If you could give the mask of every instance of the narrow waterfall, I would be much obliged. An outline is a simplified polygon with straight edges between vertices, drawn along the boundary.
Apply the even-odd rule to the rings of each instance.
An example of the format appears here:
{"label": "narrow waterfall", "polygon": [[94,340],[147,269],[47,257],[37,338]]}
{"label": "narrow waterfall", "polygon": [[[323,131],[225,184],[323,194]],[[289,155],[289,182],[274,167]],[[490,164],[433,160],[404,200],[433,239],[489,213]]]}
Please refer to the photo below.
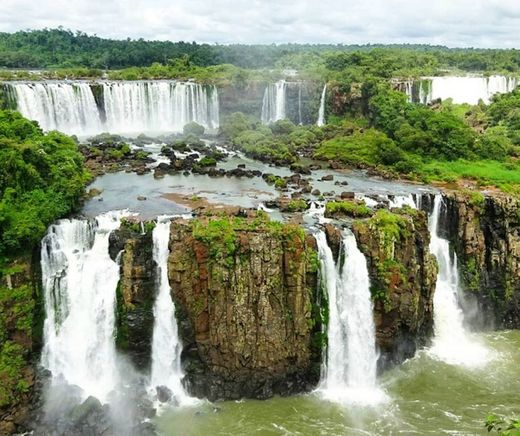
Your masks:
{"label": "narrow waterfall", "polygon": [[520,79],[515,77],[510,77],[498,75],[494,75],[489,77],[453,76],[433,77],[425,78],[415,82],[414,86],[418,87],[418,93],[414,94],[413,87],[406,86],[406,92],[409,100],[425,104],[437,99],[446,99],[451,98],[454,103],[460,104],[464,103],[473,104],[477,104],[481,98],[485,104],[489,103],[492,96],[498,93],[505,93],[512,92],[516,87],[520,85]]}
{"label": "narrow waterfall", "polygon": [[91,89],[87,82],[49,82],[31,83],[15,82],[7,85],[13,90],[11,94],[15,97],[18,110],[27,118],[38,121],[44,130],[60,130],[69,134],[90,134],[100,132],[102,128],[100,114]]}
{"label": "narrow waterfall", "polygon": [[171,391],[175,399],[182,405],[189,398],[183,387],[182,382],[183,375],[181,367],[181,359],[182,345],[179,338],[177,323],[175,316],[175,307],[170,292],[167,267],[169,252],[170,221],[160,217],[153,231],[153,257],[157,267],[157,294],[153,310],[155,319],[152,344],[152,355],[151,388],[155,389],[159,386],[165,386]]}
{"label": "narrow waterfall", "polygon": [[322,266],[322,276],[328,292],[329,307],[328,342],[326,363],[324,367],[323,378],[319,391],[327,398],[334,401],[364,404],[372,404],[384,400],[384,393],[377,388],[376,377],[377,354],[376,349],[375,330],[368,272],[365,258],[358,248],[354,235],[350,232],[344,232],[340,258],[344,258],[342,265],[336,265],[324,232],[319,232],[316,236],[320,261]]}
{"label": "narrow waterfall", "polygon": [[484,346],[478,343],[464,327],[464,316],[458,300],[462,297],[459,282],[459,275],[457,265],[457,258],[455,254],[450,255],[450,246],[447,240],[439,236],[439,221],[441,210],[442,199],[441,195],[435,195],[433,210],[429,219],[430,241],[430,250],[437,259],[439,268],[434,298],[434,326],[435,336],[430,352],[438,358],[450,364],[457,364],[471,366],[479,366],[488,360],[488,351]]}
{"label": "narrow waterfall", "polygon": [[266,87],[263,98],[261,120],[263,124],[268,124],[286,118],[286,92],[287,84],[285,80],[280,80],[274,84],[270,84]]}
{"label": "narrow waterfall", "polygon": [[135,134],[140,133],[180,132],[187,123],[195,121],[210,131],[219,128],[219,108],[218,93],[215,86],[207,86],[190,82],[162,81],[142,81],[98,82],[102,90],[102,97],[99,102],[95,101],[92,85],[86,82],[47,82],[38,83],[18,82],[6,84],[13,90],[18,110],[25,116],[38,121],[44,130],[59,130],[69,134],[88,135],[104,132]]}
{"label": "narrow waterfall", "polygon": [[319,110],[318,115],[317,125],[321,127],[325,124],[325,104],[326,96],[327,84],[325,84],[321,95]]}
{"label": "narrow waterfall", "polygon": [[119,279],[119,266],[109,256],[109,237],[111,232],[119,227],[122,214],[118,212],[110,212],[97,217],[95,224],[85,220],[62,220],[50,227],[47,234],[42,241],[41,254],[41,261],[46,318],[44,324],[44,345],[42,353],[42,365],[52,372],[53,382],[63,382],[81,387],[84,397],[92,395],[105,402],[109,393],[114,389],[118,382],[114,333],[116,290]]}

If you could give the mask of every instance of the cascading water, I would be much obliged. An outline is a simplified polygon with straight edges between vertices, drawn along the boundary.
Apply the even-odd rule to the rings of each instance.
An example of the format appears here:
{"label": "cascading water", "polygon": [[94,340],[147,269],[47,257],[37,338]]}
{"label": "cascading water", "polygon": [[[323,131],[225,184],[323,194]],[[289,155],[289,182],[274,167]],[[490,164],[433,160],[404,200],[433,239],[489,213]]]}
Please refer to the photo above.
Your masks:
{"label": "cascading water", "polygon": [[13,90],[18,110],[26,117],[38,121],[44,130],[56,129],[66,133],[82,135],[97,134],[105,131],[130,134],[146,132],[152,133],[167,132],[181,132],[184,126],[193,121],[211,130],[219,128],[219,110],[218,93],[215,86],[207,86],[190,82],[162,81],[122,81],[120,82],[96,82],[102,90],[100,102],[96,103],[91,84],[84,82],[48,82],[34,83],[20,82],[8,83],[7,87]]}
{"label": "cascading water", "polygon": [[464,103],[475,104],[481,99],[487,104],[490,100],[492,96],[498,93],[505,93],[512,92],[516,87],[520,85],[520,79],[513,77],[509,77],[497,75],[487,77],[455,76],[431,77],[424,78],[415,83],[418,88],[418,93],[413,93],[413,87],[407,86],[404,88],[409,100],[425,104],[437,99],[446,99],[451,98],[454,103],[460,104]]}
{"label": "cascading water", "polygon": [[109,132],[140,132],[145,131],[164,132],[169,131],[180,132],[187,123],[194,121],[208,129],[216,129],[219,125],[218,93],[215,87],[205,87],[199,84],[188,82],[156,81],[152,82],[109,82],[103,83],[103,92],[106,116],[106,127]]}
{"label": "cascading water", "polygon": [[319,390],[325,398],[335,401],[364,404],[373,404],[384,400],[385,394],[377,388],[376,380],[377,358],[373,313],[368,272],[365,258],[358,248],[354,235],[348,231],[343,234],[341,258],[345,258],[342,265],[336,265],[324,232],[319,232],[316,236],[320,261],[322,266],[322,276],[328,292],[329,313],[327,358],[322,381]]}
{"label": "cascading water", "polygon": [[450,256],[450,246],[447,240],[439,236],[439,221],[441,210],[442,199],[441,195],[435,195],[433,210],[429,219],[430,241],[430,251],[437,259],[439,268],[434,298],[434,325],[435,337],[430,351],[432,355],[450,364],[457,364],[469,366],[477,366],[483,364],[489,359],[488,350],[474,339],[464,326],[464,315],[459,304],[461,290],[459,284],[459,278],[456,255]]}
{"label": "cascading water", "polygon": [[84,397],[93,395],[103,402],[118,383],[114,334],[116,290],[119,279],[119,266],[109,257],[109,234],[120,226],[121,212],[110,212],[97,217],[95,224],[85,220],[62,220],[50,227],[47,234],[42,241],[41,260],[46,317],[44,325],[44,345],[42,353],[42,365],[52,372],[52,379],[54,383],[64,382],[81,387]]}
{"label": "cascading water", "polygon": [[287,84],[285,80],[280,80],[274,84],[270,84],[266,87],[263,98],[261,120],[263,124],[268,124],[286,118],[286,92]]}
{"label": "cascading water", "polygon": [[325,104],[326,96],[327,84],[325,84],[321,95],[319,110],[318,115],[317,125],[321,127],[325,124]]}
{"label": "cascading water", "polygon": [[170,220],[160,217],[153,231],[153,257],[157,267],[157,294],[154,306],[154,327],[152,345],[152,355],[151,388],[153,389],[159,386],[164,386],[169,389],[178,403],[185,404],[189,398],[182,384],[183,373],[181,367],[181,357],[182,347],[179,337],[174,304],[171,297],[167,269],[169,251],[168,247],[170,232]]}
{"label": "cascading water", "polygon": [[12,94],[15,98],[18,110],[26,117],[38,121],[44,130],[59,130],[71,134],[87,134],[101,132],[102,126],[99,111],[89,84],[85,82],[61,82],[19,83],[15,82],[7,85],[13,90]]}

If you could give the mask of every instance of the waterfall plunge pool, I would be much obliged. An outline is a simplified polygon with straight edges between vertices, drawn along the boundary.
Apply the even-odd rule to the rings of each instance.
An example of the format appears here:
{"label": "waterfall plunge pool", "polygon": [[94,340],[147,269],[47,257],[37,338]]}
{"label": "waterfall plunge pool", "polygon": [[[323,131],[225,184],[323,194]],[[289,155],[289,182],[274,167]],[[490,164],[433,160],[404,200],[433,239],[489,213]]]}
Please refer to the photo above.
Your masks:
{"label": "waterfall plunge pool", "polygon": [[168,409],[155,420],[162,434],[194,436],[203,435],[320,435],[447,434],[469,435],[488,434],[484,426],[484,422],[488,414],[507,417],[518,416],[520,409],[518,394],[520,390],[520,366],[516,363],[520,357],[520,330],[479,334],[478,337],[496,356],[488,365],[478,368],[450,365],[434,358],[426,351],[420,351],[416,357],[389,371],[379,378],[379,383],[389,397],[389,402],[371,407],[347,406],[323,400],[318,393],[260,401],[250,400],[205,404],[192,408]]}

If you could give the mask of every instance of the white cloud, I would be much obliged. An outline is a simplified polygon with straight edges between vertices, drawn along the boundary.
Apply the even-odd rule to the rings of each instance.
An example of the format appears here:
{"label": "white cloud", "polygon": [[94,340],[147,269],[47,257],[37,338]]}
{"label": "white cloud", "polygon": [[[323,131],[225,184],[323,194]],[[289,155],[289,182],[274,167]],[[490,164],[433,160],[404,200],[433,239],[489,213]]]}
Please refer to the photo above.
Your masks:
{"label": "white cloud", "polygon": [[153,39],[229,43],[271,43],[294,42],[330,43],[424,43],[441,44],[456,47],[467,46],[508,48],[520,46],[520,0],[262,0],[39,0],[0,0],[0,31],[11,31],[59,26],[107,37],[123,39],[127,37]]}

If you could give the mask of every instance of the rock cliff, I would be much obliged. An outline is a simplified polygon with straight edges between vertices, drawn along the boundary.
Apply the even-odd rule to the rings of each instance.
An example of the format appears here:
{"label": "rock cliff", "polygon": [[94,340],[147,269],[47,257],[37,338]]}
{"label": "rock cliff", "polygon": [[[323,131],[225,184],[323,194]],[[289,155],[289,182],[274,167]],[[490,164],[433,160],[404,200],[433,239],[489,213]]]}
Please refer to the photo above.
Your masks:
{"label": "rock cliff", "polygon": [[189,389],[193,394],[211,399],[267,398],[275,394],[286,395],[311,389],[319,380],[320,350],[313,349],[313,335],[321,330],[315,319],[313,308],[317,290],[317,258],[314,238],[308,236],[297,226],[269,222],[261,216],[253,218],[219,217],[189,221],[175,220],[171,226],[169,277],[183,339],[185,368]]}

